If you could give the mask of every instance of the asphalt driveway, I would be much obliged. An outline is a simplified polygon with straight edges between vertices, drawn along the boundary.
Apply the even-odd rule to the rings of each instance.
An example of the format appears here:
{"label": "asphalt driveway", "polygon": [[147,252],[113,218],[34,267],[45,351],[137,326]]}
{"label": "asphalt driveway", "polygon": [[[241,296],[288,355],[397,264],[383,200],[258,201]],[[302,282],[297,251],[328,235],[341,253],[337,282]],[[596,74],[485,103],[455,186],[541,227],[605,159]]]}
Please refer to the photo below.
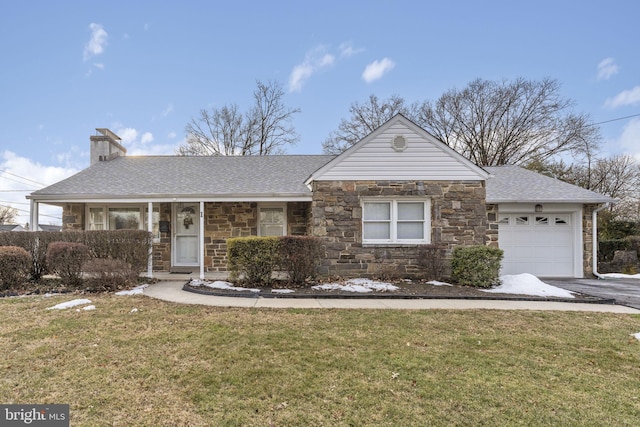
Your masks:
{"label": "asphalt driveway", "polygon": [[640,310],[640,279],[610,279],[542,279],[545,283],[565,289],[599,297],[615,299],[616,304],[623,305],[635,308]]}

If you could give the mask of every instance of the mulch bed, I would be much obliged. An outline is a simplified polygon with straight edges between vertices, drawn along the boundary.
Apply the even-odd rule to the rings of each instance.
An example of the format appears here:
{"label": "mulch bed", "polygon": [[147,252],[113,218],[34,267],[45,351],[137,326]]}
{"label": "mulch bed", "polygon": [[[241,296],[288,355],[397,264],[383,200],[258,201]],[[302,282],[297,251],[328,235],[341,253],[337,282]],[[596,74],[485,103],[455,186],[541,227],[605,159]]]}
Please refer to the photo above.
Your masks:
{"label": "mulch bed", "polygon": [[[340,298],[344,299],[357,298],[363,299],[374,298],[419,299],[467,299],[490,300],[537,301],[549,301],[583,303],[614,304],[615,300],[602,298],[579,293],[574,293],[575,298],[567,298],[521,295],[515,294],[487,293],[475,288],[457,285],[447,286],[437,286],[423,282],[409,282],[404,281],[393,284],[401,288],[396,291],[375,291],[364,293],[336,290],[316,290],[311,288],[312,284],[303,288],[290,288],[283,284],[277,284],[273,287],[251,287],[260,289],[260,292],[217,289],[209,288],[205,286],[193,286],[187,283],[182,288],[186,291],[206,295],[232,297],[259,298]],[[282,294],[272,292],[273,289],[290,289],[295,292]]]}

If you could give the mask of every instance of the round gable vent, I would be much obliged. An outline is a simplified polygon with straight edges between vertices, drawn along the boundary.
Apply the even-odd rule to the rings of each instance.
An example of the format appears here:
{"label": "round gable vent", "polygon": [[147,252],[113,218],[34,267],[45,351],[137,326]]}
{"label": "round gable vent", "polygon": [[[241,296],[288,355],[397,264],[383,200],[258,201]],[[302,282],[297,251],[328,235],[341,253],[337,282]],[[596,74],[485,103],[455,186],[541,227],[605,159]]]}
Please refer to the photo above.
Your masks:
{"label": "round gable vent", "polygon": [[407,147],[408,143],[405,137],[401,135],[397,135],[399,136],[395,136],[392,140],[392,148],[397,151],[404,151]]}

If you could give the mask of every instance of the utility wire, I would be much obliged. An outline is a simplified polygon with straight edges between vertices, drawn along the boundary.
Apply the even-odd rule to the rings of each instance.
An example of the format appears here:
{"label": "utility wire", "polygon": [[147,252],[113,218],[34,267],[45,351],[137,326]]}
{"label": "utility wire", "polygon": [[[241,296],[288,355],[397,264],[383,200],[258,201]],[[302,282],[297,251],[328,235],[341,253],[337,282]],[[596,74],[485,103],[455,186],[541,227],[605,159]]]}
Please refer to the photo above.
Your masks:
{"label": "utility wire", "polygon": [[600,122],[589,124],[585,125],[588,126],[596,126],[602,124],[613,122],[635,117],[640,116],[640,113],[636,114],[635,114],[623,117],[617,118],[612,119]]}
{"label": "utility wire", "polygon": [[[30,213],[30,211],[28,210],[17,208],[16,208],[12,206],[4,205],[0,205],[0,208],[9,208],[14,209],[17,211],[28,213]],[[60,217],[44,214],[40,214],[40,216],[44,216],[53,218],[58,219],[63,219]]]}
{"label": "utility wire", "polygon": [[46,186],[46,184],[27,178],[23,177],[7,171],[8,170],[0,170],[0,172],[5,173],[24,180],[38,185],[45,186]]}

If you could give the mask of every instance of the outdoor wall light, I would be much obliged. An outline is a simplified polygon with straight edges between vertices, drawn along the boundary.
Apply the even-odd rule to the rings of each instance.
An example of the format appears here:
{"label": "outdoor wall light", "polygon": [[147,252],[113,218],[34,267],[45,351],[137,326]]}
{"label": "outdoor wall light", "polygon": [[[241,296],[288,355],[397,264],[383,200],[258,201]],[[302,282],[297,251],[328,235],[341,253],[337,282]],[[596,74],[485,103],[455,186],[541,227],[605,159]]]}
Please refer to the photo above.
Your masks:
{"label": "outdoor wall light", "polygon": [[543,212],[543,205],[541,204],[536,204],[535,207],[535,211],[536,213],[540,213]]}

